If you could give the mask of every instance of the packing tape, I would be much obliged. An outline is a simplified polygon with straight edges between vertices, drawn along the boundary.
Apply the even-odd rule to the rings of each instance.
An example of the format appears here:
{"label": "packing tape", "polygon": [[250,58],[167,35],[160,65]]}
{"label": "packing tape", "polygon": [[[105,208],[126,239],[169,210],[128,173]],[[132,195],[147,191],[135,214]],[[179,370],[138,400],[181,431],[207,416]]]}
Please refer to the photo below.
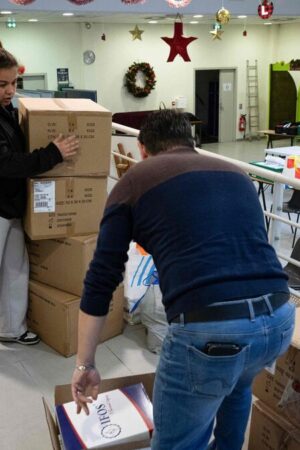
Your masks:
{"label": "packing tape", "polygon": [[[66,201],[69,199],[74,199],[74,189],[75,179],[72,177],[68,177],[65,181],[65,193]],[[76,217],[74,217],[74,220],[71,221],[71,225],[70,226],[66,226],[66,231],[67,237],[73,236],[75,233],[75,227]],[[73,219],[73,215],[72,218]]]}
{"label": "packing tape", "polygon": [[73,112],[68,112],[67,118],[68,122],[68,130],[70,134],[78,134],[78,125],[77,121],[78,115]]}
{"label": "packing tape", "polygon": [[75,181],[74,177],[69,177],[65,178],[65,199],[68,200],[71,196],[73,199],[74,193],[74,185]]}

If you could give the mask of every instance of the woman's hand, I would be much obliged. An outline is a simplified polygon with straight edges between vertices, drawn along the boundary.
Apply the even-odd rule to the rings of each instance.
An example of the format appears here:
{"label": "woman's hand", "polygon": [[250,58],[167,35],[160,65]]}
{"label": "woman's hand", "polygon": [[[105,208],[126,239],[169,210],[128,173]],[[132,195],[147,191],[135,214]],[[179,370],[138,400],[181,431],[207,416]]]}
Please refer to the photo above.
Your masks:
{"label": "woman's hand", "polygon": [[60,152],[63,159],[64,160],[76,155],[77,151],[79,147],[79,141],[75,135],[70,136],[66,138],[64,138],[62,134],[59,134],[59,135],[53,142],[56,146]]}

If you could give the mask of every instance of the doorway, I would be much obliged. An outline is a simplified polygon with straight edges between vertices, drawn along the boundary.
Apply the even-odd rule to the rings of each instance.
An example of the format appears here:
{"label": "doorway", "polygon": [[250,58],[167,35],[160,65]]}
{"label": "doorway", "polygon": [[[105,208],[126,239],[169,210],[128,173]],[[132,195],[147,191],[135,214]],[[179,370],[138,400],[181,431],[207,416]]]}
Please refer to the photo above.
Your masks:
{"label": "doorway", "polygon": [[236,121],[235,78],[236,78],[235,69],[208,69],[206,70],[196,70],[195,75],[195,113],[198,119],[202,121],[201,139],[202,143],[225,142],[230,142],[234,141],[236,137],[235,128]]}

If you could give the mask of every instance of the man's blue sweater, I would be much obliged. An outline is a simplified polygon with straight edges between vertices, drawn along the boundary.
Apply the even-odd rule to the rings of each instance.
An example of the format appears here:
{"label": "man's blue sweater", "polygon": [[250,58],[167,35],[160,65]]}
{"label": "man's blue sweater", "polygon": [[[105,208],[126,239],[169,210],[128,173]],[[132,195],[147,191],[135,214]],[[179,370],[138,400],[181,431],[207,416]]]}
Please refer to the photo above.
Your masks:
{"label": "man's blue sweater", "polygon": [[107,314],[113,291],[121,281],[130,241],[134,240],[152,255],[158,271],[163,298],[168,320],[183,312],[194,311],[215,302],[255,297],[272,292],[288,292],[287,278],[273,248],[268,242],[262,210],[253,183],[246,174],[234,165],[215,158],[202,155],[188,147],[177,147],[149,158],[130,169],[117,184],[108,198],[100,229],[96,250],[85,279],[81,310],[91,315],[99,316]]}

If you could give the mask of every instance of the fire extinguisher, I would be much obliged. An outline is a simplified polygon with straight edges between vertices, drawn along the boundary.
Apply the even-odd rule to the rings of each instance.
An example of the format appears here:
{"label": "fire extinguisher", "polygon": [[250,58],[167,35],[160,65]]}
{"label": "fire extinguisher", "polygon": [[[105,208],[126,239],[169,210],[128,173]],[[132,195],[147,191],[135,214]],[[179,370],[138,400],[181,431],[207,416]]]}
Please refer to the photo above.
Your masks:
{"label": "fire extinguisher", "polygon": [[246,128],[246,114],[241,114],[239,120],[239,131],[244,133],[243,137],[245,138]]}

